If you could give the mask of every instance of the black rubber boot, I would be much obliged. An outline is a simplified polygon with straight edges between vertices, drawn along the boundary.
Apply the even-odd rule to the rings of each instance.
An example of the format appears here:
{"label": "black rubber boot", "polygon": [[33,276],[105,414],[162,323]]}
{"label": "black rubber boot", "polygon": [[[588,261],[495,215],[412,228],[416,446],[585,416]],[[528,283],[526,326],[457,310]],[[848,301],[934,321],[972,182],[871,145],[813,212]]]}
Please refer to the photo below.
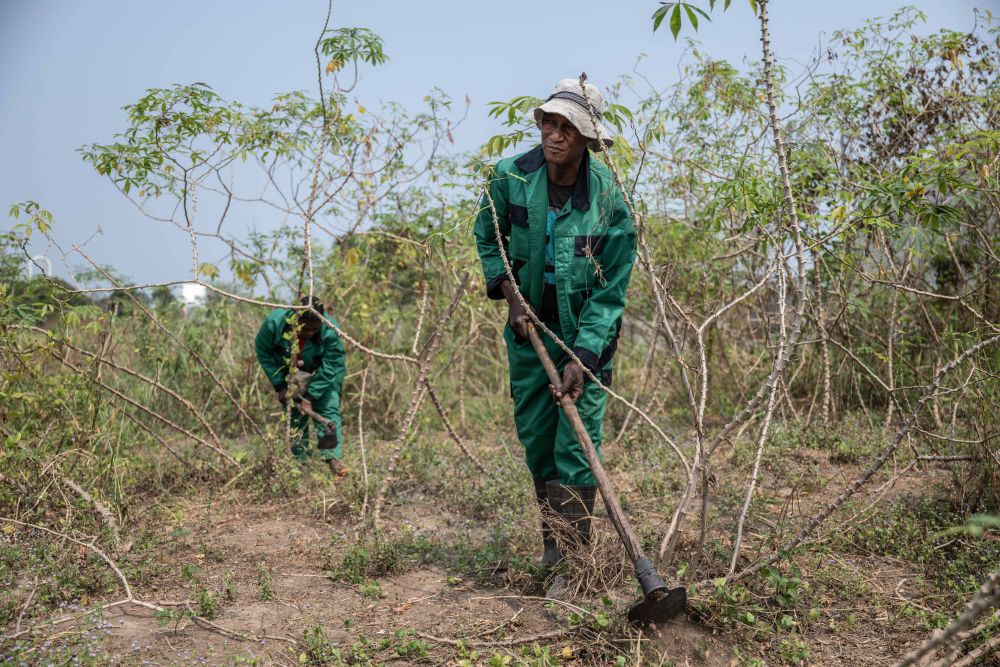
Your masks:
{"label": "black rubber boot", "polygon": [[551,480],[546,483],[546,491],[549,503],[575,530],[579,544],[588,545],[590,541],[591,518],[597,493],[596,487],[570,486],[561,484],[559,480]]}
{"label": "black rubber boot", "polygon": [[541,560],[542,566],[547,568],[555,566],[562,560],[562,556],[552,531],[550,522],[552,513],[555,511],[548,501],[546,484],[549,480],[538,478],[534,478],[535,493],[541,515],[541,530],[543,542],[543,554]]}

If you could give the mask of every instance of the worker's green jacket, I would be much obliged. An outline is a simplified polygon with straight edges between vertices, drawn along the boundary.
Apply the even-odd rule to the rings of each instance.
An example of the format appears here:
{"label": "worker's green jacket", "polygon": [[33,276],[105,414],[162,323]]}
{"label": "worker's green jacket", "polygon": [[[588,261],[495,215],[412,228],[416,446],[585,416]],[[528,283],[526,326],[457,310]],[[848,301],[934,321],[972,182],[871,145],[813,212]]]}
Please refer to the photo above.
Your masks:
{"label": "worker's green jacket", "polygon": [[[340,338],[332,328],[323,322],[318,333],[305,342],[299,356],[303,363],[298,369],[314,374],[309,383],[307,393],[303,396],[312,402],[322,401],[331,391],[340,393],[345,373],[345,350]],[[295,334],[295,311],[288,309],[278,309],[269,314],[260,328],[256,337],[256,355],[261,366],[276,391],[286,388],[292,344]],[[325,317],[335,322],[328,313]]]}
{"label": "worker's green jacket", "polygon": [[[555,220],[555,271],[559,325],[563,340],[592,372],[597,373],[607,365],[617,346],[627,289],[635,257],[636,240],[632,220],[622,194],[606,166],[590,158],[589,150],[585,155],[570,201]],[[546,238],[546,222],[549,203],[547,167],[542,148],[538,147],[519,156],[500,160],[489,180],[489,197],[484,195],[474,229],[489,298],[503,299],[500,284],[508,278],[501,255],[501,246],[508,256],[517,284],[537,313],[541,302]],[[498,243],[493,214],[494,208],[500,235]]]}

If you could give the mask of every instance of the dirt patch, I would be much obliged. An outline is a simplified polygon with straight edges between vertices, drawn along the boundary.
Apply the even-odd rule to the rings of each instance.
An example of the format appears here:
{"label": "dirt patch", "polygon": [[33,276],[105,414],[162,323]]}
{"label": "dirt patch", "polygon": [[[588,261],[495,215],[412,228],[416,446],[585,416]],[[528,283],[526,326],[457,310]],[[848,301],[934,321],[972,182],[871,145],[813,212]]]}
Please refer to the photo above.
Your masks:
{"label": "dirt patch", "polygon": [[[199,596],[206,590],[216,602],[211,628],[181,613],[170,619],[159,618],[147,609],[126,605],[106,610],[103,647],[118,665],[169,665],[299,664],[303,658],[317,665],[316,655],[336,655],[346,663],[453,664],[463,656],[483,665],[496,652],[537,651],[569,664],[602,664],[610,658],[592,645],[594,615],[578,605],[600,608],[600,601],[580,599],[556,604],[503,584],[514,579],[530,577],[526,573],[496,572],[496,586],[479,585],[471,578],[435,565],[421,566],[391,575],[374,577],[359,584],[334,579],[323,567],[353,540],[354,528],[332,513],[324,521],[308,503],[262,503],[234,494],[211,504],[193,503],[172,508],[159,536],[164,546],[159,561],[160,573],[148,587],[159,600],[189,600],[192,610],[199,610]],[[722,641],[692,622],[683,621],[637,635],[678,664],[727,665],[733,654]],[[393,520],[439,539],[459,536],[469,522],[443,512],[418,498],[395,506]],[[615,598],[630,598],[630,591],[617,591]],[[468,646],[462,650],[455,643],[459,638]]]}

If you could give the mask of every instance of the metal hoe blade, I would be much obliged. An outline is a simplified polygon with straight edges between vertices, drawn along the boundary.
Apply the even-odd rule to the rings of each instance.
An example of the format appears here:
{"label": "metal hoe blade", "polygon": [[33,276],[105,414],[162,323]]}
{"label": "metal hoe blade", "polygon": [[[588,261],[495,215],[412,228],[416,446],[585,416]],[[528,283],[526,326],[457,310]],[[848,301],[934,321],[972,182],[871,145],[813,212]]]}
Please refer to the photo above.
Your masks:
{"label": "metal hoe blade", "polygon": [[635,575],[643,591],[643,597],[630,606],[627,615],[629,621],[633,623],[660,623],[674,618],[685,610],[687,601],[686,590],[683,586],[669,589],[657,573],[649,558],[643,557],[635,562]]}
{"label": "metal hoe blade", "polygon": [[664,588],[650,593],[634,603],[629,607],[627,615],[629,621],[633,623],[660,623],[670,620],[685,611],[687,599],[685,587],[677,587],[670,589]]}

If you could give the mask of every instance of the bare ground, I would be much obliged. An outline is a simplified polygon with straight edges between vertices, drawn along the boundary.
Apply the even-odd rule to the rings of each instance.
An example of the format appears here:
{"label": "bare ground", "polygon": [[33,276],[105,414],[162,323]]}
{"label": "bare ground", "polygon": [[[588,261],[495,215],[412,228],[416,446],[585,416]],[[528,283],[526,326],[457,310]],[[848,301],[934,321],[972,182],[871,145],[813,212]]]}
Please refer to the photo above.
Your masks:
{"label": "bare ground", "polygon": [[[634,664],[636,645],[663,664],[721,666],[750,664],[755,656],[766,664],[885,665],[925,639],[928,632],[907,613],[915,608],[933,608],[916,566],[900,560],[831,551],[802,562],[814,582],[822,584],[825,576],[837,579],[840,587],[856,585],[856,594],[816,599],[818,617],[801,633],[780,638],[772,632],[750,632],[704,614],[640,632],[622,627],[617,616],[636,591],[623,575],[610,586],[557,604],[540,597],[544,583],[498,559],[492,572],[467,573],[430,561],[356,583],[330,573],[349,548],[365,541],[344,498],[345,486],[322,482],[301,495],[264,501],[260,493],[234,489],[221,496],[202,492],[176,498],[167,505],[154,503],[140,511],[156,555],[132,566],[145,572],[136,595],[148,601],[188,601],[197,610],[202,589],[214,599],[213,629],[189,617],[157,618],[149,610],[128,604],[108,609],[94,627],[102,648],[117,665],[322,664],[318,656],[339,656],[326,664],[612,664],[616,652]],[[833,462],[827,452],[798,449],[781,470],[771,471],[761,488],[761,503],[767,508],[753,524],[743,551],[750,558],[766,553],[773,540],[768,531],[786,519],[807,516],[832,499],[862,469],[858,464]],[[387,506],[385,522],[442,545],[459,538],[485,542],[490,527],[455,512],[448,505],[403,486]],[[940,472],[930,469],[917,474],[885,476],[860,497],[860,505],[923,494]],[[664,519],[651,514],[631,484],[621,484],[635,523],[655,526]],[[595,550],[625,563],[601,508]],[[696,526],[690,523],[682,541],[680,555],[696,541]],[[835,535],[851,512],[821,529]],[[607,627],[594,623],[603,608],[613,620]],[[531,528],[535,520],[533,509],[519,519]],[[532,558],[534,545],[515,545]],[[118,554],[122,567],[134,559],[128,554]],[[797,659],[798,640],[809,650]],[[523,658],[524,662],[504,663],[504,657]],[[710,601],[691,610],[714,609]],[[612,453],[608,467],[617,467]]]}

